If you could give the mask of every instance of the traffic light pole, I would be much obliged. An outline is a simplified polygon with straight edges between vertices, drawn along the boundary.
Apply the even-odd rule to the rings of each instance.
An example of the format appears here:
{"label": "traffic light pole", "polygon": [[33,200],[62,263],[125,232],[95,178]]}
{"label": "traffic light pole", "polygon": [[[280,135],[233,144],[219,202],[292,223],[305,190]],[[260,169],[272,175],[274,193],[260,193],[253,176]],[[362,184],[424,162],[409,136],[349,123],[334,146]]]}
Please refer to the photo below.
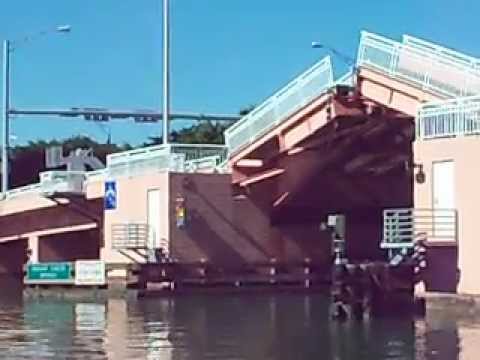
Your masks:
{"label": "traffic light pole", "polygon": [[169,131],[170,95],[170,42],[169,5],[169,0],[163,0],[163,69],[163,128],[162,132],[163,144],[168,144]]}

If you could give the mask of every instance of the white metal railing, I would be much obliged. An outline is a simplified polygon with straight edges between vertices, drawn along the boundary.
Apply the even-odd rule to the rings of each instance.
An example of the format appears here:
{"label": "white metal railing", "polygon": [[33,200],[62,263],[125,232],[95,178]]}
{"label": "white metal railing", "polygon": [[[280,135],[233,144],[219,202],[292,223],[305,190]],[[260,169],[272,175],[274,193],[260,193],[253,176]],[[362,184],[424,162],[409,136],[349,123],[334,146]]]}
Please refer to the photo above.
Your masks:
{"label": "white metal railing", "polygon": [[47,172],[40,173],[40,183],[42,188],[42,192],[56,192],[83,193],[84,189],[85,176],[85,172],[81,171],[49,171]]}
{"label": "white metal railing", "polygon": [[36,184],[32,184],[25,186],[20,187],[7,191],[6,195],[6,199],[10,199],[31,194],[37,194],[41,192],[42,188],[40,183],[34,183]]}
{"label": "white metal railing", "polygon": [[163,145],[151,146],[132,150],[118,153],[110,154],[107,157],[107,166],[127,163],[132,161],[147,160],[153,158],[157,158],[165,155],[174,154],[185,154],[185,161],[199,159],[203,157],[218,155],[226,159],[227,153],[227,148],[225,145],[207,144],[169,144],[167,145]]}
{"label": "white metal railing", "polygon": [[461,64],[461,65],[475,69],[480,69],[480,59],[476,58],[442,46],[431,42],[408,35],[403,35],[402,40],[403,43],[410,46],[419,48],[426,51],[430,52],[443,58],[447,58],[453,62]]}
{"label": "white metal railing", "polygon": [[142,148],[120,153],[112,154],[107,156],[107,175],[113,177],[139,175],[159,171],[191,172],[193,165],[212,161],[214,157],[217,164],[227,158],[227,147],[223,145],[197,144],[171,144]]}
{"label": "white metal railing", "polygon": [[356,73],[354,70],[350,70],[341,76],[335,81],[335,85],[355,86],[356,77]]}
{"label": "white metal railing", "polygon": [[387,249],[413,248],[418,240],[426,240],[434,242],[457,242],[457,211],[454,209],[424,209],[404,208],[402,209],[390,209],[384,210],[383,217],[383,239],[381,247]]}
{"label": "white metal railing", "polygon": [[364,66],[373,68],[386,73],[390,76],[406,80],[422,88],[447,97],[468,96],[480,93],[480,73],[478,65],[475,61],[468,63],[465,57],[453,56],[457,52],[441,50],[433,45],[427,47],[427,42],[419,40],[414,42],[412,37],[407,37],[404,44],[372,33],[362,32],[357,59],[357,66]]}
{"label": "white metal railing", "polygon": [[125,250],[132,249],[130,250],[147,249],[148,247],[148,241],[150,234],[150,227],[145,223],[120,223],[118,224],[112,224],[111,228],[112,232],[112,249],[119,250]]}
{"label": "white metal railing", "polygon": [[219,156],[209,156],[202,158],[193,160],[185,161],[185,172],[188,172],[192,173],[202,171],[214,171],[221,162],[221,157]]}
{"label": "white metal railing", "polygon": [[101,181],[105,180],[107,177],[107,169],[103,168],[105,169],[93,170],[95,171],[89,171],[85,173],[86,179],[88,182]]}
{"label": "white metal railing", "polygon": [[60,192],[79,193],[83,193],[84,187],[83,185],[86,178],[84,172],[76,171],[50,171],[39,173],[40,181],[41,182],[17,188],[7,191],[6,196],[6,200],[28,195],[35,194]]}
{"label": "white metal railing", "polygon": [[474,97],[456,98],[437,102],[433,102],[424,104],[419,108],[417,116],[416,125],[417,137],[422,140],[445,137],[450,137],[464,135],[480,134],[480,96],[472,96]]}
{"label": "white metal railing", "polygon": [[167,239],[158,237],[156,235],[153,227],[146,223],[136,223],[128,222],[126,223],[117,223],[111,225],[111,229],[112,249],[121,251],[130,250],[150,250],[161,249],[164,256],[169,256],[169,243]]}
{"label": "white metal railing", "polygon": [[252,111],[226,130],[225,133],[225,140],[231,154],[236,152],[241,148],[251,143],[273,128],[277,126],[289,116],[322,94],[334,85],[332,67],[330,57],[327,56],[285,86],[258,106]]}

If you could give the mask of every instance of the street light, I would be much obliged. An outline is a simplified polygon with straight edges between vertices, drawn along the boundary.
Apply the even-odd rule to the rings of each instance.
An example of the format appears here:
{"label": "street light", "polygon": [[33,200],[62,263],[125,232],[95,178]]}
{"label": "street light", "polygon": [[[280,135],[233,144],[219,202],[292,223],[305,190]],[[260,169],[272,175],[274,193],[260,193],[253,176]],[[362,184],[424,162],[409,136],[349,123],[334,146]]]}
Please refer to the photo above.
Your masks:
{"label": "street light", "polygon": [[320,49],[324,49],[331,52],[333,54],[340,58],[343,62],[354,69],[356,68],[355,60],[349,56],[346,55],[334,48],[330,46],[315,41],[311,43],[312,48]]}
{"label": "street light", "polygon": [[[3,45],[3,94],[2,139],[2,149],[1,153],[2,159],[2,193],[4,198],[9,188],[9,175],[8,177],[9,169],[9,161],[8,157],[10,136],[9,131],[10,121],[9,117],[10,113],[10,55],[13,49],[12,42],[8,40],[4,40]],[[61,25],[49,30],[44,31],[25,37],[17,42],[28,42],[35,37],[43,36],[53,32],[60,33],[68,33],[72,30],[70,25]]]}

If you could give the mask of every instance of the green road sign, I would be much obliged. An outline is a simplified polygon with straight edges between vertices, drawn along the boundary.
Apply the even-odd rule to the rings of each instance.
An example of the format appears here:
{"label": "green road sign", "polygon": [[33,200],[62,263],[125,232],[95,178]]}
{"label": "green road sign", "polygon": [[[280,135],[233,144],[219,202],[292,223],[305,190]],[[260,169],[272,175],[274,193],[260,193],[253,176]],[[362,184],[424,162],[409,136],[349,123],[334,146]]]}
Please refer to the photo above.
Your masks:
{"label": "green road sign", "polygon": [[26,280],[29,282],[47,282],[51,283],[60,282],[73,282],[74,280],[72,272],[73,268],[73,264],[68,262],[63,262],[59,263],[44,263],[28,264],[27,271],[27,276]]}

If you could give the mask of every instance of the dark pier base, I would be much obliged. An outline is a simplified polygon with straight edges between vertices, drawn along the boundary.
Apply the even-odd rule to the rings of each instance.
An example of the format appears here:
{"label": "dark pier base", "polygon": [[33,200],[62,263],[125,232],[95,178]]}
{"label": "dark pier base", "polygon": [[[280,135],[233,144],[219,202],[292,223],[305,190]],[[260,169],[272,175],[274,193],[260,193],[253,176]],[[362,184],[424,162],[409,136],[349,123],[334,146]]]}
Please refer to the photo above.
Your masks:
{"label": "dark pier base", "polygon": [[157,295],[163,292],[187,292],[197,290],[243,291],[277,289],[312,289],[325,288],[329,285],[330,279],[329,268],[324,265],[313,264],[308,259],[303,262],[292,264],[283,264],[273,260],[263,263],[255,263],[234,267],[224,267],[214,266],[206,262],[188,263],[171,262],[142,264],[137,274],[139,295],[144,296]]}
{"label": "dark pier base", "polygon": [[351,318],[362,319],[366,316],[374,317],[387,316],[399,316],[418,312],[414,299],[414,286],[413,265],[405,264],[393,267],[385,263],[365,263],[363,264],[344,264],[334,265],[332,273],[331,304],[331,316],[336,319],[343,320]]}

